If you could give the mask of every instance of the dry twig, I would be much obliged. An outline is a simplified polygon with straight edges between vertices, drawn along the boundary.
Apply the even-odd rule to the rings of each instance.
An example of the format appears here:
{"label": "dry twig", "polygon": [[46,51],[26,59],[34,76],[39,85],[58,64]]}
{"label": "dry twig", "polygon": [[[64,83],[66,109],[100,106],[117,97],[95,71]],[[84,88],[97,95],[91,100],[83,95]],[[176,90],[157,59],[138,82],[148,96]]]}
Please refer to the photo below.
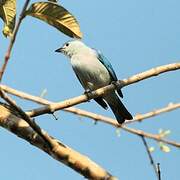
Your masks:
{"label": "dry twig", "polygon": [[[143,131],[131,128],[125,126],[121,126],[117,123],[115,119],[97,114],[83,110],[72,107],[68,107],[70,108],[63,109],[63,110],[76,114],[83,116],[88,117],[97,121],[98,121],[109,124],[115,127],[124,129],[124,130],[137,135],[142,135],[148,138],[153,139],[157,141],[161,141],[167,144],[180,148],[180,143],[179,143],[172,141],[167,140],[162,138],[158,135],[147,133]],[[1,85],[2,89],[9,93],[25,99],[33,101],[37,103],[42,104],[48,105],[49,104],[53,104],[53,102],[51,102],[45,99],[39,97],[33,96],[23,92],[19,91],[16,90],[3,85]],[[26,113],[30,116],[35,115],[35,113],[30,111]],[[174,107],[174,109],[179,107],[179,102],[176,107],[176,103]],[[143,116],[143,115],[141,115],[140,118],[141,121]],[[148,118],[145,113],[145,118]],[[138,120],[137,116],[136,119],[137,120]],[[159,114],[158,112],[157,115]],[[171,110],[173,110],[172,108]],[[163,110],[162,112],[164,112]],[[150,115],[149,117],[151,117]]]}
{"label": "dry twig", "polygon": [[12,49],[15,41],[16,39],[17,33],[21,24],[22,21],[24,17],[24,14],[28,5],[30,1],[31,0],[26,0],[22,10],[20,14],[19,19],[15,27],[13,34],[11,38],[10,43],[5,56],[4,58],[4,62],[0,71],[0,82],[1,82],[3,75],[5,71],[7,65],[10,58]]}
{"label": "dry twig", "polygon": [[4,93],[2,89],[0,87],[0,94],[1,98],[2,98],[17,112],[31,127],[38,135],[42,137],[42,139],[48,144],[46,144],[49,148],[53,148],[53,143],[46,134],[47,133],[44,133],[41,129],[35,122],[36,121],[31,120],[29,116],[18,106],[16,105],[15,101],[14,101]]}
{"label": "dry twig", "polygon": [[127,79],[125,79],[121,81],[117,81],[115,86],[115,83],[112,84],[88,93],[88,95],[82,95],[69,99],[65,100],[61,102],[50,104],[40,108],[34,109],[33,108],[31,116],[37,115],[41,115],[47,113],[52,113],[58,110],[62,109],[78,104],[85,102],[86,102],[91,99],[96,98],[100,96],[102,96],[109,92],[113,90],[119,86],[124,87],[137,82],[151,77],[156,76],[162,73],[175,70],[180,69],[180,63],[172,63],[174,64],[170,64],[162,66],[157,67],[141,73],[135,75]]}
{"label": "dry twig", "polygon": [[156,165],[154,161],[150,151],[148,145],[144,136],[140,136],[142,140],[144,145],[149,158],[150,162],[153,167],[155,173],[158,179],[159,180],[159,175],[157,170]]}

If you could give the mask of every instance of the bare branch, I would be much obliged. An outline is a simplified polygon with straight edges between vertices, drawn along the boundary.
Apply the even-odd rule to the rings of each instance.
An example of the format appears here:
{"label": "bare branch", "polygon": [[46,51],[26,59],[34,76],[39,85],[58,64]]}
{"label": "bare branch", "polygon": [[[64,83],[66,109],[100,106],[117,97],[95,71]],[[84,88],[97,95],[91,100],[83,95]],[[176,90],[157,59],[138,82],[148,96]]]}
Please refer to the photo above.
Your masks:
{"label": "bare branch", "polygon": [[159,115],[159,114],[167,112],[180,108],[180,103],[169,103],[166,107],[154,110],[150,112],[143,114],[139,114],[135,115],[132,121],[126,121],[125,124],[133,123],[136,122],[140,122],[145,119]]}
{"label": "bare branch", "polygon": [[[145,119],[159,115],[159,114],[175,110],[176,109],[180,108],[180,103],[169,103],[167,106],[167,107],[160,108],[144,114],[138,114],[134,116],[133,120],[129,121],[125,121],[124,125],[125,124],[127,124],[136,122],[140,122]],[[0,89],[1,88],[6,92],[10,94],[14,95],[21,98],[35,102],[39,104],[48,105],[56,102],[49,101],[43,98],[26,93],[12,88],[5,85],[0,85]],[[100,120],[104,119],[108,121],[113,119],[108,117],[97,114],[87,111],[77,108],[73,107],[69,107],[61,110],[65,111],[78,115],[86,117],[91,118],[97,121],[102,121]],[[113,121],[115,120],[114,118]]]}
{"label": "bare branch", "polygon": [[47,113],[51,113],[58,110],[62,109],[78,104],[82,103],[94,98],[105,95],[107,93],[113,90],[119,86],[123,87],[137,82],[151,77],[154,76],[156,76],[162,73],[175,70],[180,69],[180,63],[173,63],[175,64],[170,64],[162,66],[157,67],[141,73],[133,76],[127,79],[121,80],[123,81],[117,81],[116,86],[114,83],[110,85],[100,88],[95,91],[88,93],[88,95],[83,95],[69,99],[65,100],[62,102],[50,104],[46,106],[32,110],[32,115],[31,113],[32,118],[34,115],[41,115]]}
{"label": "bare branch", "polygon": [[174,146],[178,148],[180,148],[180,143],[178,142],[172,141],[162,138],[161,137],[159,134],[155,135],[155,134],[148,133],[141,130],[131,128],[124,126],[121,127],[121,128],[126,131],[137,135],[146,137],[147,138],[154,139],[154,140],[159,142],[163,142],[170,145]]}
{"label": "bare branch", "polygon": [[175,63],[159,66],[146,71],[135,75],[127,79],[123,79],[122,81],[119,81],[121,87],[127,86],[128,85],[133,84],[146,79],[152,77],[157,76],[161,74],[166,72],[173,71],[180,69],[180,62],[176,62],[178,63]]}
{"label": "bare branch", "polygon": [[101,167],[87,157],[83,155],[82,155],[69,147],[61,143],[61,142],[54,138],[48,135],[45,131],[41,129],[48,137],[53,143],[53,149],[47,148],[45,141],[30,127],[28,123],[19,117],[10,106],[1,104],[0,107],[0,126],[4,127],[5,128],[19,137],[22,138],[27,141],[31,144],[37,147],[48,154],[53,158],[60,162],[61,162],[73,169],[84,176],[85,177],[89,179],[99,180],[102,179],[110,180],[114,180],[117,179]]}
{"label": "bare branch", "polygon": [[2,89],[0,87],[0,94],[1,98],[3,98],[14,110],[18,112],[21,117],[26,121],[35,132],[37,132],[38,135],[42,137],[42,139],[47,143],[46,145],[50,147],[48,148],[53,148],[53,143],[46,134],[42,131],[41,132],[41,128],[34,122],[36,121],[32,121],[28,115],[18,106],[16,105],[15,101],[14,101],[4,93]]}
{"label": "bare branch", "polygon": [[157,168],[158,176],[158,180],[161,180],[161,174],[160,167],[160,163],[157,163]]}
{"label": "bare branch", "polygon": [[[62,109],[64,110],[72,113],[90,118],[96,120],[94,121],[99,121],[113,126],[117,128],[122,128],[126,131],[127,131],[136,135],[142,135],[148,138],[153,139],[157,141],[161,141],[167,144],[180,148],[180,143],[177,143],[173,141],[165,140],[167,139],[162,139],[159,135],[155,135],[148,133],[143,132],[143,131],[130,128],[129,128],[125,126],[120,126],[115,119],[97,114],[83,110],[72,107],[68,107],[70,108]],[[52,102],[47,100],[36,96],[33,96],[29,94],[13,89],[4,85],[1,85],[0,87],[6,92],[22,98],[33,101],[40,104],[44,104],[46,105],[54,103]],[[31,111],[26,113],[30,116],[31,116],[31,114],[35,115],[35,113],[33,113]],[[148,118],[152,116],[147,117],[145,113],[145,116],[143,117]],[[143,116],[143,115],[141,115],[140,118],[141,121]],[[135,117],[135,120],[138,120],[138,117]],[[179,103],[177,105],[179,108]],[[159,114],[158,112],[157,115]],[[171,110],[173,110],[172,108]]]}
{"label": "bare branch", "polygon": [[153,167],[155,173],[158,179],[159,180],[159,175],[157,170],[156,165],[154,161],[150,151],[148,145],[144,136],[140,136],[142,140],[144,145],[149,158],[150,162]]}
{"label": "bare branch", "polygon": [[16,36],[22,21],[24,17],[24,12],[25,12],[28,5],[30,1],[31,0],[26,0],[22,10],[20,14],[19,19],[15,27],[13,34],[11,38],[10,43],[5,56],[4,58],[4,62],[0,71],[0,82],[1,82],[3,74],[4,74],[7,64],[10,58],[11,53],[14,43],[16,39]]}

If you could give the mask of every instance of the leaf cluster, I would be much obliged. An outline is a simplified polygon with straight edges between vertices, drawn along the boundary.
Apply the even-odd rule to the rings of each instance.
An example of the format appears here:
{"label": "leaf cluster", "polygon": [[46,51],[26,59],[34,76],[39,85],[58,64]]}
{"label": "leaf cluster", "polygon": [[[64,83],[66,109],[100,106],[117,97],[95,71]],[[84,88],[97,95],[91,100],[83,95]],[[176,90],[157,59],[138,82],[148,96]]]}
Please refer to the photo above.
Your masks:
{"label": "leaf cluster", "polygon": [[[82,33],[81,33],[79,24],[75,17],[67,10],[56,1],[58,0],[51,0],[47,1],[44,1],[40,2],[32,3],[24,13],[23,18],[27,17],[25,16],[30,16],[36,18],[45,22],[63,33],[68,36],[74,38],[82,38]],[[4,22],[3,34],[7,37],[11,37],[13,34],[14,29],[16,24],[16,0],[3,0],[1,1],[0,2],[0,17]]]}

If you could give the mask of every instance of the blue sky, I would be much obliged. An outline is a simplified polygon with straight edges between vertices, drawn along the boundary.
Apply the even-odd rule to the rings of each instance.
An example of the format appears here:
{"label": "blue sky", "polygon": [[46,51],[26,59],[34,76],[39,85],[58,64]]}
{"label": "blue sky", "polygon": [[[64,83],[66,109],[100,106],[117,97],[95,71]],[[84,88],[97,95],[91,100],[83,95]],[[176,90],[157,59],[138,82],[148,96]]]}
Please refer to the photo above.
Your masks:
{"label": "blue sky", "polygon": [[[111,62],[119,79],[128,77],[132,75],[160,65],[176,62],[180,60],[180,15],[179,11],[180,1],[176,0],[166,1],[161,0],[157,1],[153,0],[149,1],[138,0],[114,1],[83,1],[77,0],[73,2],[69,0],[64,1],[60,0],[63,6],[76,16],[80,24],[83,35],[83,41],[90,46],[102,51]],[[70,39],[55,29],[44,23],[31,17],[27,17],[20,28],[10,61],[4,76],[3,83],[17,89],[36,95],[40,95],[43,89],[47,88],[48,92],[46,98],[53,101],[59,101],[82,94],[83,90],[75,76],[66,57],[60,54],[54,53],[54,50]],[[156,179],[145,150],[140,138],[134,135],[121,131],[121,136],[117,137],[116,131],[113,127],[100,123],[96,125],[91,120],[60,111],[56,115],[60,118],[56,122],[51,115],[45,115],[36,118],[36,121],[50,134],[59,139],[64,143],[90,158],[101,165],[114,175],[123,180],[145,179],[149,180]],[[76,180],[83,179],[83,177],[30,145],[12,134],[1,128],[0,132],[1,150],[1,161],[0,165],[1,169],[0,179],[48,180],[51,179],[71,179]],[[180,98],[179,89],[180,91],[180,72],[178,71],[164,74],[127,87],[123,89],[124,97],[123,101],[133,115],[148,112],[165,106],[171,102],[179,102]],[[179,127],[179,118],[180,116],[179,109],[150,119],[142,123],[132,124],[131,127],[141,129],[151,133],[157,133],[160,128],[172,131],[168,138],[180,142]],[[148,139],[148,143],[157,149],[153,154],[155,161],[161,164],[162,180],[178,180],[180,177],[179,171],[180,163],[180,158],[179,149],[171,147],[171,153],[164,153],[160,151],[156,142]],[[78,105],[77,107],[108,116],[113,117],[111,110],[106,111],[97,105],[94,101]],[[18,104],[22,106],[25,111],[39,106],[36,104],[15,98]],[[0,34],[1,49],[0,54],[2,60],[9,41]],[[18,11],[22,6],[22,4],[18,4]],[[1,20],[0,29],[4,28]]]}

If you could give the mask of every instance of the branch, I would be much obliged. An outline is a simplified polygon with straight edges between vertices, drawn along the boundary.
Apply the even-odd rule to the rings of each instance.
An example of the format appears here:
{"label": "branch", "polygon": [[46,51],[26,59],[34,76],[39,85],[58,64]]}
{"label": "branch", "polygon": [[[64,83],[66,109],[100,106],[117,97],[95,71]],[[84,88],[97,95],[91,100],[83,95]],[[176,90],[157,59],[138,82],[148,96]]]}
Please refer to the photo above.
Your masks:
{"label": "branch", "polygon": [[40,108],[34,109],[33,108],[31,116],[40,115],[47,113],[52,113],[58,110],[66,108],[74,105],[79,104],[83,102],[87,102],[88,100],[96,98],[100,96],[103,96],[109,92],[117,88],[118,87],[124,87],[137,82],[151,77],[156,76],[162,73],[175,70],[180,69],[180,63],[173,63],[175,64],[170,64],[162,66],[157,67],[141,73],[133,76],[127,79],[117,81],[117,82],[112,84],[96,90],[91,92],[86,95],[82,95],[69,99],[62,101],[64,102],[53,103]]}
{"label": "branch", "polygon": [[123,79],[122,81],[119,81],[120,85],[120,87],[123,87],[128,85],[133,84],[146,79],[152,77],[157,76],[161,74],[166,72],[173,71],[180,69],[180,62],[176,62],[178,63],[175,63],[159,66],[146,71],[135,75],[127,79]]}
{"label": "branch", "polygon": [[148,145],[144,136],[140,136],[142,140],[144,145],[149,158],[150,162],[153,167],[155,173],[158,179],[159,180],[159,174],[157,170],[156,165],[154,161],[150,151]]}
{"label": "branch", "polygon": [[4,93],[2,89],[0,87],[0,94],[1,98],[3,98],[15,111],[19,113],[19,114],[30,126],[40,137],[42,137],[43,140],[47,143],[46,146],[47,144],[49,148],[53,148],[53,143],[46,134],[46,133],[43,132],[40,128],[35,122],[36,121],[32,121],[28,115],[18,106],[16,105],[15,101],[14,101]]}
{"label": "branch", "polygon": [[116,178],[106,171],[101,167],[87,157],[83,155],[82,155],[69,147],[61,143],[61,142],[54,138],[50,136],[43,130],[42,130],[48,137],[53,143],[53,149],[47,148],[45,141],[31,128],[27,122],[20,118],[16,112],[9,106],[1,103],[0,108],[0,126],[1,126],[5,128],[19,137],[27,141],[31,144],[37,147],[48,154],[53,158],[62,163],[68,166],[84,176],[85,177],[89,179],[100,180],[98,179],[115,180]]}
{"label": "branch", "polygon": [[5,56],[4,58],[4,62],[0,71],[0,83],[1,81],[6,68],[8,62],[10,58],[11,53],[14,43],[16,39],[17,33],[21,24],[22,21],[24,17],[24,12],[25,12],[28,5],[30,1],[31,0],[26,0],[26,1],[20,14],[19,19],[15,27],[13,34],[11,38],[10,43]]}
{"label": "branch", "polygon": [[135,115],[132,121],[126,121],[125,124],[133,123],[136,122],[140,122],[145,119],[159,115],[159,114],[167,112],[180,108],[180,103],[169,103],[166,107],[154,110],[150,112],[143,114],[139,114]]}
{"label": "branch", "polygon": [[161,180],[161,176],[160,163],[158,163],[157,166],[158,178],[158,180]]}
{"label": "branch", "polygon": [[154,140],[159,142],[163,142],[170,145],[174,146],[178,148],[180,148],[180,143],[173,141],[168,140],[163,138],[161,138],[161,137],[158,133],[157,135],[145,132],[141,130],[131,128],[124,126],[121,127],[121,128],[126,131],[136,135],[143,136],[150,139],[154,139]]}
{"label": "branch", "polygon": [[[96,120],[94,121],[99,121],[113,126],[117,128],[123,128],[124,130],[137,135],[142,135],[148,138],[153,139],[157,141],[161,141],[167,144],[180,148],[180,143],[175,143],[177,142],[167,140],[162,138],[158,135],[155,135],[148,133],[143,132],[143,131],[130,128],[129,128],[125,126],[120,126],[115,119],[97,114],[83,110],[72,107],[68,107],[70,108],[62,109],[64,110],[72,113],[90,118]],[[47,100],[36,96],[33,96],[29,94],[13,89],[4,85],[1,85],[0,87],[5,91],[8,93],[12,94],[21,98],[33,101],[37,103],[46,105],[54,103],[52,102]],[[27,112],[28,116],[35,115],[35,113],[30,111],[31,112]],[[143,114],[142,116],[141,114],[140,119],[142,121]],[[179,108],[179,103],[177,103],[177,108]],[[147,117],[145,113],[145,116],[143,117],[148,118],[152,116]],[[135,117],[135,120],[138,120],[138,117]],[[158,112],[157,115],[159,114]],[[172,108],[171,110],[173,110]]]}
{"label": "branch", "polygon": [[[138,114],[134,116],[133,120],[129,121],[127,121],[123,124],[127,124],[136,122],[140,122],[145,119],[159,115],[159,114],[175,110],[176,109],[180,108],[180,103],[169,103],[166,107],[160,108],[144,114]],[[0,85],[0,89],[1,87],[5,92],[16,96],[20,98],[32,101],[39,104],[48,105],[54,103],[56,103],[37,96],[34,96],[30,94],[14,89],[5,85]],[[111,121],[115,121],[116,120],[109,117],[101,115],[84,110],[77,108],[73,107],[69,107],[61,110],[68,112],[81,116],[87,117],[93,119],[97,121],[101,121],[105,120],[105,123],[111,124]],[[109,123],[107,122],[110,121]],[[118,127],[118,122],[117,125]]]}

